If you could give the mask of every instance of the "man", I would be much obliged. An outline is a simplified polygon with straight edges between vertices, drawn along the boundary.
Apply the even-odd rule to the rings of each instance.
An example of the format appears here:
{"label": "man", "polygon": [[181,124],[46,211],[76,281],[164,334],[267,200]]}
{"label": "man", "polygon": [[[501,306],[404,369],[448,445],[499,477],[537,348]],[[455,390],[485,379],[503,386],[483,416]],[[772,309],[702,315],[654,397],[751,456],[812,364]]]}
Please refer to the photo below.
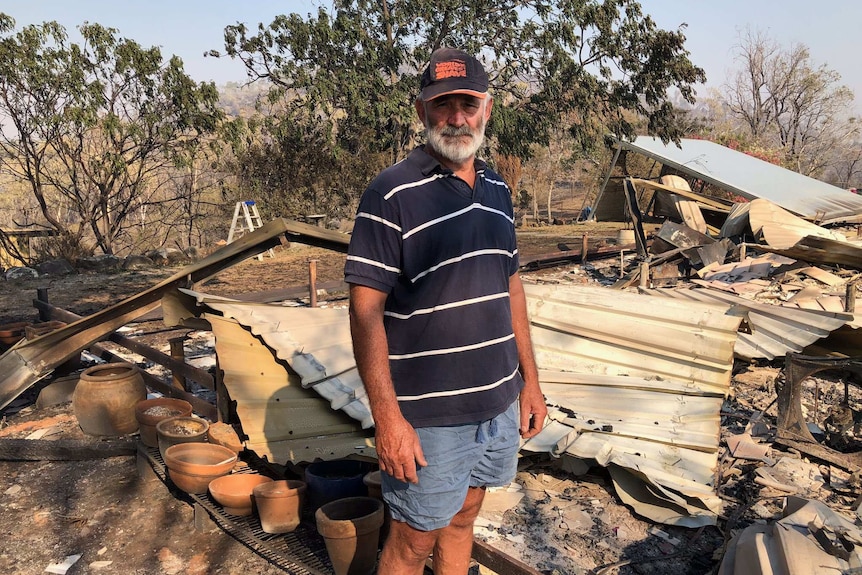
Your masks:
{"label": "man", "polygon": [[457,49],[436,49],[421,79],[421,92],[414,106],[426,129],[426,144],[375,178],[361,198],[345,269],[345,277],[350,286],[350,317],[355,359],[370,402],[376,429],[376,447],[383,478],[382,488],[393,519],[380,561],[379,575],[420,575],[431,553],[436,575],[466,574],[470,563],[474,521],[479,511],[486,487],[507,485],[514,479],[520,438],[532,437],[542,429],[547,410],[539,385],[530,339],[524,292],[519,275],[513,212],[509,187],[476,156],[492,106],[487,74],[477,59]]}

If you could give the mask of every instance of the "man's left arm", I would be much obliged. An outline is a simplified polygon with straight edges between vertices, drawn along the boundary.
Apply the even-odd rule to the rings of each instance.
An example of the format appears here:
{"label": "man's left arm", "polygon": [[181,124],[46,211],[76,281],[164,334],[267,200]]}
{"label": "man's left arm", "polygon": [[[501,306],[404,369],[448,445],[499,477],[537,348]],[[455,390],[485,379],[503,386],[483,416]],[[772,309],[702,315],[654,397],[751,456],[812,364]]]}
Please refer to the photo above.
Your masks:
{"label": "man's left arm", "polygon": [[535,436],[542,429],[548,410],[538,380],[538,372],[531,341],[525,294],[518,272],[509,277],[509,290],[513,329],[518,351],[521,375],[525,383],[519,397],[520,409],[520,434],[525,439]]}

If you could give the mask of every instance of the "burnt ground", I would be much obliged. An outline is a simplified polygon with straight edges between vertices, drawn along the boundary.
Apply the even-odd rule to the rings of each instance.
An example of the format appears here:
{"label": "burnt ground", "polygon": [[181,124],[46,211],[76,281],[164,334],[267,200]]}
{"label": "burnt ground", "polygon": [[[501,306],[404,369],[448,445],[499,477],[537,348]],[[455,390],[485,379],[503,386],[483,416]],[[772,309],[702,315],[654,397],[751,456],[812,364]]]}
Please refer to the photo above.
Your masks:
{"label": "burnt ground", "polygon": [[[192,505],[161,482],[138,472],[133,455],[77,461],[0,461],[0,574],[35,575],[73,555],[82,555],[67,574],[273,574],[285,572],[221,530],[195,530]],[[477,531],[494,546],[546,574],[636,574],[692,575],[713,572],[721,558],[724,544],[734,530],[776,515],[780,498],[751,481],[752,466],[738,466],[719,489],[727,508],[717,527],[686,529],[657,525],[637,516],[616,497],[608,475],[599,467],[577,477],[559,469],[558,462],[533,456],[523,459],[518,478],[525,496],[518,505],[491,513],[490,526]],[[104,274],[90,273],[62,277],[0,282],[0,323],[38,318],[31,302],[38,288],[46,287],[52,304],[85,316],[151,287],[181,267]],[[319,249],[295,246],[276,250],[276,258],[249,259],[207,281],[201,290],[218,295],[238,295],[301,285],[308,282],[308,260],[317,260],[317,282],[340,280],[344,256]],[[767,421],[776,419],[773,382],[781,366],[767,364],[738,367],[734,382],[734,394],[723,411],[723,433],[740,433],[753,413],[764,411]],[[30,421],[53,432],[43,438],[84,439],[67,403],[41,410],[34,405],[39,384],[0,413],[0,437],[23,438],[34,432],[21,424]],[[613,259],[584,265],[570,264],[523,275],[528,282],[537,275],[574,283],[611,283],[620,273]],[[556,251],[558,243],[578,243],[585,228],[573,227],[522,232],[520,243],[522,260]],[[137,338],[167,353],[167,339],[176,334],[157,321],[134,324]],[[603,237],[596,229],[587,229],[594,241]],[[833,502],[838,506],[850,504],[838,494]],[[614,231],[606,231],[603,241],[613,242]]]}

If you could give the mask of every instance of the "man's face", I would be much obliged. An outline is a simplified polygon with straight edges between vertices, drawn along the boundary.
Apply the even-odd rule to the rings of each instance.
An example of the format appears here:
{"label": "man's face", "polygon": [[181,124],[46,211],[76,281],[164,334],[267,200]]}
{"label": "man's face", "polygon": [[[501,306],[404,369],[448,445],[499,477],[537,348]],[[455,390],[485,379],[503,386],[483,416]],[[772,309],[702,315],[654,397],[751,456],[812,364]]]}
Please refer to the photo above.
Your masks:
{"label": "man's face", "polygon": [[427,145],[441,157],[455,164],[460,164],[472,159],[484,141],[485,126],[491,111],[491,99],[489,95],[483,99],[463,94],[452,94],[442,96],[426,102],[417,102],[417,111],[426,128]]}

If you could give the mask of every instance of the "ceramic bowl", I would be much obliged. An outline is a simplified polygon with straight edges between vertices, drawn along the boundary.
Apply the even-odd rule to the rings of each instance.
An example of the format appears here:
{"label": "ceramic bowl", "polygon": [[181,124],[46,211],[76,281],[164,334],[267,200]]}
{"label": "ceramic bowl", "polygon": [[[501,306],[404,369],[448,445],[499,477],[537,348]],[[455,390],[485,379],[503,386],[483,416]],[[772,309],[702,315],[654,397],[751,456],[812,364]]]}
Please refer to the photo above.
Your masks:
{"label": "ceramic bowl", "polygon": [[210,483],[214,479],[228,474],[237,462],[238,456],[231,450],[219,445],[204,443],[182,443],[166,448],[164,459],[168,472],[168,476],[177,488],[188,493],[205,493]]}
{"label": "ceramic bowl", "polygon": [[238,473],[219,477],[209,482],[209,492],[213,499],[222,506],[226,513],[238,516],[247,516],[253,514],[253,501],[252,494],[255,487],[263,483],[272,482],[271,478],[255,473]]}

